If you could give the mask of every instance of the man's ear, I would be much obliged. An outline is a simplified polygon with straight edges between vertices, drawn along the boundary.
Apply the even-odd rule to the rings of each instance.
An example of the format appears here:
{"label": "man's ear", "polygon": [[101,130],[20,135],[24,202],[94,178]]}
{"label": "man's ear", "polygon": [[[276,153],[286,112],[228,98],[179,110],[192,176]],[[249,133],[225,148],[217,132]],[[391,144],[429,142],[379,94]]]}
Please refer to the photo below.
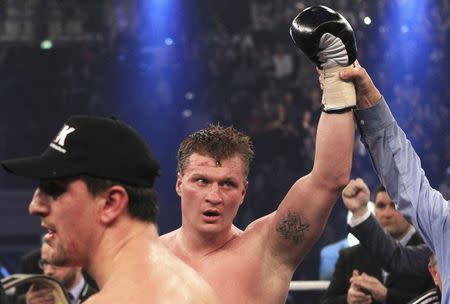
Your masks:
{"label": "man's ear", "polygon": [[100,218],[102,223],[108,225],[112,223],[122,214],[127,212],[129,200],[128,194],[124,187],[119,185],[114,185],[105,191],[104,195],[105,201],[101,208],[101,214]]}
{"label": "man's ear", "polygon": [[179,196],[181,196],[181,188],[182,180],[182,176],[178,171],[177,175],[176,186],[176,191]]}
{"label": "man's ear", "polygon": [[246,179],[244,182],[244,187],[243,187],[241,195],[242,195],[240,204],[238,205],[240,205],[244,202],[246,193],[248,188],[248,182]]}

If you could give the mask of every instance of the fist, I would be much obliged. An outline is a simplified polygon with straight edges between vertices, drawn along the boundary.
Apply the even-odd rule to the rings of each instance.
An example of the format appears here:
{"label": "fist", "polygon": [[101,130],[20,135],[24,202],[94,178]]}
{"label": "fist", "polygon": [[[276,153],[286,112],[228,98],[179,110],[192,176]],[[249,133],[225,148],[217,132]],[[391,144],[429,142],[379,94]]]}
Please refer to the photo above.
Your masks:
{"label": "fist", "polygon": [[352,212],[355,217],[361,216],[368,211],[367,206],[370,196],[370,192],[368,188],[363,179],[359,178],[355,179],[352,179],[344,189],[342,192],[342,197],[344,204],[348,210]]}

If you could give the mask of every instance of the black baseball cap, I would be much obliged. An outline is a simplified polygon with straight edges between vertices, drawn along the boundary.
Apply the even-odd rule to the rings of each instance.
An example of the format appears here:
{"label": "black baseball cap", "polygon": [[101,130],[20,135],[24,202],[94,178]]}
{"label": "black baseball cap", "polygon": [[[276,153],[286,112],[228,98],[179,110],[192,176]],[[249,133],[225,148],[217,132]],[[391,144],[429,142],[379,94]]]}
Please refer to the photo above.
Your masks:
{"label": "black baseball cap", "polygon": [[114,118],[106,118],[77,115],[69,118],[57,135],[51,142],[46,150],[39,156],[7,160],[0,162],[4,169],[13,174],[34,179],[48,179],[75,176],[83,174],[108,179],[130,185],[152,187],[156,176],[159,176],[159,163],[152,155],[150,149],[140,135],[128,125]]}

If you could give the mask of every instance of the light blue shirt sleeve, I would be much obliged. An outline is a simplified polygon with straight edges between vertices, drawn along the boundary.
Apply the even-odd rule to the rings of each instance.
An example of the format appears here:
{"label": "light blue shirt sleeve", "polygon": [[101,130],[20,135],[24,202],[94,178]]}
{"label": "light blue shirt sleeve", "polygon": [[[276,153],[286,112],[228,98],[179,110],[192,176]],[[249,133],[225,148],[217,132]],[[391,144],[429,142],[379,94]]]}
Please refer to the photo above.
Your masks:
{"label": "light blue shirt sleeve", "polygon": [[354,111],[361,134],[361,138],[369,153],[376,171],[391,198],[395,203],[402,214],[408,217],[437,257],[443,283],[444,303],[450,303],[450,295],[447,291],[450,287],[450,216],[449,201],[445,200],[439,192],[431,187],[421,166],[421,161],[404,133],[398,125],[383,97],[377,105],[363,110]]}

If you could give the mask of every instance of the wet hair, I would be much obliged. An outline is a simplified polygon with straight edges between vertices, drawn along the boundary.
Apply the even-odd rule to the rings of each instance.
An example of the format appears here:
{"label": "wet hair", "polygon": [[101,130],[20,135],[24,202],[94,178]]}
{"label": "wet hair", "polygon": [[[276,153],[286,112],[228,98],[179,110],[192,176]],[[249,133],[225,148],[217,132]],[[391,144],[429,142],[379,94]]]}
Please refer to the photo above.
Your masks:
{"label": "wet hair", "polygon": [[81,180],[86,184],[88,191],[92,196],[96,196],[114,185],[119,185],[125,188],[129,197],[128,210],[129,215],[133,218],[146,222],[156,223],[159,206],[158,205],[156,192],[153,188],[147,187],[127,185],[121,182],[95,177],[88,175],[79,175],[77,176],[45,180],[41,180],[40,183],[39,188],[47,194],[55,198],[67,191],[67,188],[70,183],[76,180]]}
{"label": "wet hair", "polygon": [[182,173],[186,167],[190,156],[194,153],[213,157],[218,163],[222,160],[232,157],[236,155],[241,159],[244,165],[244,176],[247,177],[249,173],[250,164],[254,156],[253,145],[249,137],[232,127],[225,127],[218,125],[209,124],[207,128],[202,129],[190,135],[180,143],[177,155],[177,172]]}

